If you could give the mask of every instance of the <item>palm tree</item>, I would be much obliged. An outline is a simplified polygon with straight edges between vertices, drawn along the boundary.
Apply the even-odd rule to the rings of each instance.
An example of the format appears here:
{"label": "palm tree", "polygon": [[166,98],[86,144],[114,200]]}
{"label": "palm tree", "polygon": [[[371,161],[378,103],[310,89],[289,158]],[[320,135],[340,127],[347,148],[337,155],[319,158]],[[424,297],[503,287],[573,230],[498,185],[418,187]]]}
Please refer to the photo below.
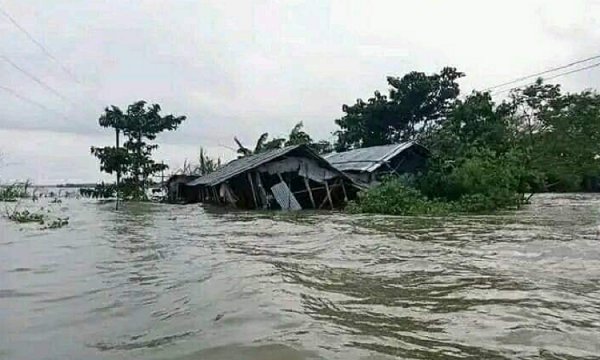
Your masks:
{"label": "palm tree", "polygon": [[199,163],[195,169],[195,173],[199,175],[205,175],[213,172],[218,169],[221,165],[221,159],[219,158],[215,159],[208,156],[203,147],[200,148]]}
{"label": "palm tree", "polygon": [[236,137],[234,137],[234,140],[238,146],[238,148],[237,152],[240,156],[241,157],[248,156],[253,154],[252,150],[249,149],[243,146],[239,139]]}
{"label": "palm tree", "polygon": [[259,138],[256,143],[254,150],[249,149],[242,144],[240,140],[236,137],[234,137],[234,140],[238,146],[237,153],[242,157],[248,156],[253,154],[257,154],[268,150],[277,149],[283,147],[286,139],[280,138],[276,138],[268,141],[269,133],[263,133]]}
{"label": "palm tree", "polygon": [[204,148],[200,147],[200,152],[198,162],[196,165],[184,159],[183,167],[171,174],[174,175],[179,174],[186,175],[192,175],[201,176],[206,175],[213,172],[222,166],[221,158],[213,158],[208,155]]}
{"label": "palm tree", "polygon": [[263,152],[269,150],[281,148],[285,146],[300,145],[307,145],[320,154],[328,153],[333,151],[333,147],[331,143],[325,140],[315,142],[303,129],[303,122],[299,121],[292,129],[289,135],[288,139],[282,138],[276,138],[268,141],[269,133],[263,133],[259,138],[253,151],[252,150],[243,146],[239,139],[235,136],[234,139],[238,147],[237,153],[242,157]]}
{"label": "palm tree", "polygon": [[256,143],[254,151],[254,153],[259,153],[265,150],[265,144],[268,138],[269,134],[267,133],[263,133],[259,138]]}

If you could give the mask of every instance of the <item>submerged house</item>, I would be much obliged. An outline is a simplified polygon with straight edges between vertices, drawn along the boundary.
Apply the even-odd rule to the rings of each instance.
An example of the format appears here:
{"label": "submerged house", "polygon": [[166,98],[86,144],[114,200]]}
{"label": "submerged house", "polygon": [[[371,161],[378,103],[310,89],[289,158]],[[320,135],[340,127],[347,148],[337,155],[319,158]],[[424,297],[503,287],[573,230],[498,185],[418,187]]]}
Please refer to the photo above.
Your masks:
{"label": "submerged house", "polygon": [[325,159],[336,168],[343,172],[359,185],[364,186],[370,186],[377,183],[384,176],[390,174],[396,174],[398,175],[417,172],[425,167],[430,152],[424,147],[414,142],[404,142],[404,143],[363,148],[353,150],[344,152],[326,155]]}
{"label": "submerged house", "polygon": [[172,176],[166,181],[165,185],[167,193],[167,197],[169,202],[174,202],[183,201],[190,197],[194,194],[188,194],[189,189],[184,186],[191,181],[195,180],[201,176],[193,175],[177,174]]}
{"label": "submerged house", "polygon": [[346,201],[355,197],[358,189],[355,183],[346,175],[334,167],[307,146],[299,145],[267,151],[233,160],[210,174],[188,181],[180,185],[179,194],[186,202],[200,202],[229,205],[246,209],[289,209],[293,210],[331,208],[340,207]]}

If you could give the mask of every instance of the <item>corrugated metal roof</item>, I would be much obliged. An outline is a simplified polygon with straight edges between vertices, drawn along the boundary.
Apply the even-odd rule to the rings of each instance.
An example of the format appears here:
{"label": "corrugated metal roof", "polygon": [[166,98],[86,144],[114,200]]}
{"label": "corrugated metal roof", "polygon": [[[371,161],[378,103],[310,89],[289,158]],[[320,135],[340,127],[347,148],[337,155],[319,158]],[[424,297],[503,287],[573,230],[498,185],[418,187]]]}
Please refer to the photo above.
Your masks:
{"label": "corrugated metal roof", "polygon": [[301,205],[298,202],[296,198],[290,190],[286,183],[281,182],[271,187],[271,190],[276,200],[282,209],[288,210],[292,210],[297,211],[302,209]]}
{"label": "corrugated metal roof", "polygon": [[372,172],[397,155],[415,145],[420,146],[414,142],[405,142],[403,143],[363,148],[340,153],[335,153],[324,156],[326,160],[339,170],[344,171],[349,171]]}
{"label": "corrugated metal roof", "polygon": [[301,145],[297,145],[268,151],[261,153],[240,158],[232,161],[215,171],[200,178],[190,182],[186,185],[191,186],[203,185],[214,186],[242,173],[255,168],[263,164],[285,155],[303,146]]}

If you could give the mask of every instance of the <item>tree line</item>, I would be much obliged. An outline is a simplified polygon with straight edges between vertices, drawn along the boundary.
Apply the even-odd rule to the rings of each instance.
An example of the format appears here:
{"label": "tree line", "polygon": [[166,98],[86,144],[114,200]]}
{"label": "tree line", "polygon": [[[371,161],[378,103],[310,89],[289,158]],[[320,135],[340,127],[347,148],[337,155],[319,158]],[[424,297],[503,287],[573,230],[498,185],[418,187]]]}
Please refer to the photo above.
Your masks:
{"label": "tree line", "polygon": [[540,79],[528,86],[511,91],[508,98],[496,103],[490,93],[475,91],[461,99],[457,80],[465,75],[452,68],[445,68],[438,74],[410,73],[401,78],[388,78],[389,90],[387,96],[377,92],[366,101],[359,99],[353,106],[344,106],[344,116],[336,121],[338,125],[336,148],[340,150],[412,140],[417,141],[429,149],[431,154],[426,171],[406,179],[390,179],[387,183],[366,192],[355,205],[356,211],[404,214],[446,212],[479,212],[520,205],[527,202],[533,193],[544,191],[598,191],[600,171],[600,97],[596,92],[588,90],[576,93],[564,93],[559,85],[546,84]]}
{"label": "tree line", "polygon": [[580,191],[596,189],[600,168],[600,98],[596,92],[588,90],[577,93],[564,93],[559,85],[545,84],[540,78],[532,85],[511,91],[507,99],[496,104],[489,92],[475,91],[460,100],[457,80],[464,75],[453,68],[445,68],[438,74],[428,75],[417,72],[410,73],[401,78],[388,78],[389,91],[387,96],[376,91],[374,96],[366,101],[359,99],[353,106],[343,106],[345,116],[335,121],[338,126],[336,148],[340,150],[393,143],[400,141],[415,140],[431,150],[433,166],[440,172],[444,166],[456,167],[472,156],[499,158],[510,156],[519,159],[522,175],[520,182],[532,191]]}
{"label": "tree line", "polygon": [[[600,96],[594,91],[564,93],[559,85],[545,84],[541,79],[529,86],[511,91],[506,99],[496,103],[490,93],[475,91],[461,98],[458,80],[465,75],[449,66],[436,73],[411,72],[401,77],[387,77],[388,88],[385,92],[375,91],[373,96],[342,107],[343,116],[334,121],[339,130],[334,132],[335,142],[316,141],[304,130],[302,122],[297,123],[286,137],[269,138],[269,133],[262,134],[251,149],[236,138],[238,156],[246,156],[289,145],[306,144],[319,153],[390,144],[409,140],[419,142],[430,150],[429,166],[425,172],[395,183],[395,187],[409,188],[413,195],[428,201],[462,204],[460,208],[485,210],[521,204],[527,200],[526,194],[542,191],[578,191],[598,189],[598,177],[600,172]],[[142,101],[133,104],[125,111],[113,106],[100,117],[100,125],[121,131],[126,140],[121,148],[112,147],[92,148],[92,153],[100,159],[102,171],[122,174],[122,190],[128,198],[141,199],[151,176],[166,169],[166,165],[154,162],[150,155],[159,146],[151,143],[159,132],[176,130],[186,117],[161,116],[159,105],[148,105]],[[220,164],[202,152],[200,163],[203,173],[214,170]]]}

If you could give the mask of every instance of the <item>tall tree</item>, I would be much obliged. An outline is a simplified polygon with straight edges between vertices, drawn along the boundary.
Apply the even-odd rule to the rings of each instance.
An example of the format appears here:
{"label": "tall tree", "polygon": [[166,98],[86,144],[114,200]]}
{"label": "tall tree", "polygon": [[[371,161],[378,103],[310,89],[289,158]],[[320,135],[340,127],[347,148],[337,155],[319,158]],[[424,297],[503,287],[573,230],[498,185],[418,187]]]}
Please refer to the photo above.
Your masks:
{"label": "tall tree", "polygon": [[454,108],[429,136],[424,144],[429,148],[434,156],[430,162],[451,160],[451,164],[456,164],[465,159],[481,155],[483,150],[500,158],[509,156],[513,159],[513,164],[520,168],[519,187],[530,191],[548,190],[575,191],[594,188],[600,173],[600,96],[592,91],[572,94],[563,94],[559,85],[546,84],[539,80],[532,85],[512,91],[508,100],[496,105],[487,93],[474,93],[455,103]]}
{"label": "tall tree", "polygon": [[433,129],[420,137],[423,144],[438,155],[448,158],[461,156],[472,148],[486,148],[499,153],[505,153],[509,147],[514,146],[516,128],[510,120],[511,110],[504,104],[498,106],[494,103],[489,93],[474,92],[462,100],[458,100],[454,107],[442,121]]}
{"label": "tall tree", "polygon": [[548,155],[548,147],[551,143],[548,138],[552,112],[559,111],[565,105],[560,85],[544,84],[540,77],[535,83],[524,88],[519,88],[511,92],[509,99],[499,106],[504,109],[509,122],[515,126],[517,146],[523,158],[524,166],[530,174],[532,187],[541,190],[547,190],[550,181],[557,182],[549,175],[555,165]]}
{"label": "tall tree", "polygon": [[527,133],[527,138],[531,137],[533,141],[531,148],[533,153],[531,166],[546,174],[547,185],[551,190],[574,191],[585,189],[589,190],[595,187],[592,182],[597,181],[600,174],[600,95],[589,91],[579,93],[563,95],[552,99],[551,103],[544,107],[543,112],[537,120],[538,124],[533,134]]}
{"label": "tall tree", "polygon": [[541,78],[533,84],[524,88],[517,89],[511,92],[509,101],[505,104],[512,109],[516,122],[525,135],[525,144],[532,152],[536,145],[536,134],[540,134],[546,131],[548,127],[548,115],[557,108],[564,106],[563,97],[560,85],[544,84]]}
{"label": "tall tree", "polygon": [[341,128],[334,133],[337,137],[336,146],[337,151],[363,147],[388,144],[416,138],[418,134],[429,129],[446,117],[454,105],[459,94],[459,86],[457,82],[464,74],[451,67],[446,67],[438,74],[427,75],[421,72],[411,72],[401,78],[388,76],[387,81],[390,88],[387,96],[376,91],[373,97],[365,101],[359,98],[354,106],[344,105],[342,109],[345,115],[334,122]]}
{"label": "tall tree", "polygon": [[155,162],[151,156],[153,151],[157,149],[158,145],[149,142],[155,140],[158,133],[175,130],[187,118],[183,116],[176,117],[172,115],[160,116],[161,108],[157,104],[149,105],[144,101],[138,101],[129,106],[126,112],[115,106],[105,109],[104,113],[99,119],[100,126],[107,128],[113,128],[118,133],[122,133],[125,139],[122,147],[92,147],[90,152],[100,160],[101,170],[110,174],[117,173],[123,177],[119,191],[126,199],[143,200],[147,198],[145,191],[149,185],[151,176],[167,169],[165,164]]}

